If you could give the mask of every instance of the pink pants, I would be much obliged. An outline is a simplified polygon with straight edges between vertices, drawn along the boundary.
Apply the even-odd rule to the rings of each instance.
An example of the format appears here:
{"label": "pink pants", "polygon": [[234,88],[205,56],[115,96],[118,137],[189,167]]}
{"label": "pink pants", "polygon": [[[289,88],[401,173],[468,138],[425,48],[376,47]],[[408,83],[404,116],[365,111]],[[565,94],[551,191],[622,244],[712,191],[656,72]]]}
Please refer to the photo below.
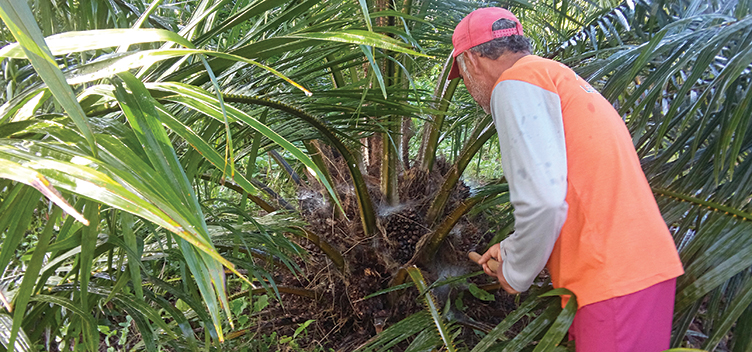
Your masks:
{"label": "pink pants", "polygon": [[569,339],[575,341],[576,352],[654,352],[663,351],[669,348],[675,296],[676,282],[675,278],[654,285],[634,293],[587,305],[577,310],[572,326],[569,330]]}

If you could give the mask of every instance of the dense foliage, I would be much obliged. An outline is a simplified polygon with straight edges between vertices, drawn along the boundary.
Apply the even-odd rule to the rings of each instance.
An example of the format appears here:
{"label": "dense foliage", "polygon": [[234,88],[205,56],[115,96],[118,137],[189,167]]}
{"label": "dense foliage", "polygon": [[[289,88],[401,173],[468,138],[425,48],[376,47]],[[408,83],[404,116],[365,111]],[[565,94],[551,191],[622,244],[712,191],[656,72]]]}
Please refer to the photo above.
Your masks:
{"label": "dense foliage", "polygon": [[330,1],[308,0],[93,0],[0,0],[0,81],[5,88],[0,94],[0,299],[0,342],[17,350],[355,350],[564,350],[576,302],[562,309],[556,296],[569,291],[551,290],[544,272],[530,292],[515,298],[495,291],[497,287],[465,259],[465,254],[501,240],[515,228],[498,155],[493,124],[456,81],[446,82],[452,29],[463,16],[479,6],[505,6],[518,14],[539,55],[564,61],[603,92],[625,118],[665,219],[674,235],[686,272],[678,282],[672,346],[735,351],[752,351],[752,94],[748,94],[752,77],[752,17],[748,0],[629,0],[623,2],[572,0],[502,1],[368,0]]}

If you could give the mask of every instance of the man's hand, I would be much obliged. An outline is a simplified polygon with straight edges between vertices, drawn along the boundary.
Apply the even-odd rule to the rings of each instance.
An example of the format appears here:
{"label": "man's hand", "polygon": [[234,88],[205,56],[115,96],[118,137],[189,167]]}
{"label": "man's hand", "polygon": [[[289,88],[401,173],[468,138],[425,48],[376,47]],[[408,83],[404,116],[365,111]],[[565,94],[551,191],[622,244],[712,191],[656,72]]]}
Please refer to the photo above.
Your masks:
{"label": "man's hand", "polygon": [[[500,244],[495,244],[489,248],[489,250],[484,253],[478,261],[478,264],[482,265],[483,268],[486,274],[493,277],[497,277],[502,289],[511,294],[516,294],[520,293],[511,287],[504,277],[502,268],[503,262],[501,258],[500,249]],[[488,263],[490,259],[494,259],[500,263],[496,272],[489,267]]]}

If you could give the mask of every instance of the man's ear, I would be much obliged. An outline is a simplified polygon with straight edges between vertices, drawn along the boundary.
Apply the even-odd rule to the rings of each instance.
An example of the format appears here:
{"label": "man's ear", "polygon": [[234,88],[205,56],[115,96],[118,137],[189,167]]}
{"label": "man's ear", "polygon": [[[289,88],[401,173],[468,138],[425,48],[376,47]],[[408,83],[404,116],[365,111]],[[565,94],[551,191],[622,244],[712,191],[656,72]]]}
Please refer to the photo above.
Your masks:
{"label": "man's ear", "polygon": [[467,70],[473,74],[477,74],[480,67],[480,55],[476,53],[471,50],[467,50],[463,53],[464,57],[464,60]]}

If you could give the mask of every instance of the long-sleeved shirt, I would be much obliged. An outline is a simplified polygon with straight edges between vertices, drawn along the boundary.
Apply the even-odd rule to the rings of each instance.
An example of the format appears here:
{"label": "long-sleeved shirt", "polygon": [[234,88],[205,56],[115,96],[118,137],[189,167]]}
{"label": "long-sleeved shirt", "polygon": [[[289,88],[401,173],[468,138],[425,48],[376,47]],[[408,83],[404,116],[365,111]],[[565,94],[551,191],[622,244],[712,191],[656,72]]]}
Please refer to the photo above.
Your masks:
{"label": "long-sleeved shirt", "polygon": [[509,284],[517,291],[526,291],[543,267],[548,266],[554,287],[565,287],[576,294],[580,306],[632,293],[680,275],[683,271],[674,242],[662,217],[642,170],[629,133],[620,117],[610,103],[569,68],[554,61],[530,55],[520,59],[500,77],[492,93],[491,110],[499,136],[503,169],[510,186],[511,201],[515,209],[515,232],[501,243],[502,271]]}
{"label": "long-sleeved shirt", "polygon": [[566,200],[567,182],[567,159],[561,107],[559,96],[527,82],[509,80],[499,82],[493,91],[491,108],[500,142],[503,169],[510,186],[511,201],[515,210],[515,232],[501,243],[502,268],[504,276],[512,288],[521,292],[526,290],[546,264],[566,218],[568,207]]}

